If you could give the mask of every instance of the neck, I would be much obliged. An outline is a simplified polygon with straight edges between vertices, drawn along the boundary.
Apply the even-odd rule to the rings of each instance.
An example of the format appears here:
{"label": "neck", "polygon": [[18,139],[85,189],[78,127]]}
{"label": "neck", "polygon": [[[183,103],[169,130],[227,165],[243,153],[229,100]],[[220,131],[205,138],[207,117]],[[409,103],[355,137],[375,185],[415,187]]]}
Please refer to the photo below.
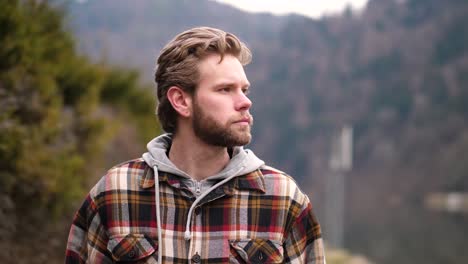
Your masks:
{"label": "neck", "polygon": [[173,138],[171,148],[169,154],[169,159],[180,169],[185,172],[197,181],[203,180],[210,176],[214,175],[222,170],[229,162],[230,158],[226,147],[222,147],[210,145],[202,141],[197,136],[178,133],[176,133]]}

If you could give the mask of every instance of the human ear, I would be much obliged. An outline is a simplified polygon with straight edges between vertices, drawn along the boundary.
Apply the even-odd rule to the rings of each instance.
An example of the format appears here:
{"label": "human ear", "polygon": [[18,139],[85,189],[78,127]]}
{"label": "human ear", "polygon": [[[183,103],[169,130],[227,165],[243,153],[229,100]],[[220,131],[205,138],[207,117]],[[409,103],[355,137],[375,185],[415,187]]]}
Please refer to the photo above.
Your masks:
{"label": "human ear", "polygon": [[189,117],[191,114],[191,105],[192,100],[190,95],[179,87],[175,86],[173,86],[168,89],[167,93],[167,97],[174,109],[183,117]]}

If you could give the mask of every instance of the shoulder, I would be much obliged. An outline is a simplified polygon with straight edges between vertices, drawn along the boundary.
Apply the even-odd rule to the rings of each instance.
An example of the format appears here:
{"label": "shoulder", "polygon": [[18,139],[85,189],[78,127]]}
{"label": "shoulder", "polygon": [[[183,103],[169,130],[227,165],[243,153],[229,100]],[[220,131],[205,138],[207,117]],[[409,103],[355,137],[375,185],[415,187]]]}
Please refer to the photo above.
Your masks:
{"label": "shoulder", "polygon": [[264,165],[259,168],[260,173],[266,181],[271,181],[277,183],[291,184],[295,187],[297,187],[297,185],[293,177],[286,173],[282,171],[267,165]]}
{"label": "shoulder", "polygon": [[259,168],[260,170],[264,176],[270,175],[275,176],[281,176],[291,177],[288,175],[284,172],[273,167],[267,165],[263,165]]}
{"label": "shoulder", "polygon": [[296,182],[293,177],[286,173],[282,171],[272,167],[265,165],[258,168],[264,179],[265,187],[266,194],[271,194],[271,195],[288,197],[293,200],[299,203],[308,203],[309,200],[306,194],[301,190]]}
{"label": "shoulder", "polygon": [[103,193],[111,191],[135,191],[139,190],[142,181],[148,173],[152,173],[150,168],[142,158],[126,161],[114,166],[110,169],[107,172],[92,189],[90,193],[92,197],[96,197]]}

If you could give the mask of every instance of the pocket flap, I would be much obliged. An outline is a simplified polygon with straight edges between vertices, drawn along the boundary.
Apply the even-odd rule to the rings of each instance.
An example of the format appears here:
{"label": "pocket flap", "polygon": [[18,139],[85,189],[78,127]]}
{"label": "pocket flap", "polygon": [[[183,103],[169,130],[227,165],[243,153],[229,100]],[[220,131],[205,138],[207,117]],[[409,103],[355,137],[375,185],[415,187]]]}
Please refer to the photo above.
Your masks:
{"label": "pocket flap", "polygon": [[231,247],[235,250],[233,257],[240,259],[244,262],[249,263],[283,263],[283,248],[281,244],[277,241],[262,239],[250,239],[248,240],[231,240],[230,243]]}
{"label": "pocket flap", "polygon": [[115,261],[134,261],[142,259],[149,256],[154,253],[157,249],[157,245],[151,238],[146,235],[142,234],[130,234],[123,236],[115,236],[110,238],[107,247]]}

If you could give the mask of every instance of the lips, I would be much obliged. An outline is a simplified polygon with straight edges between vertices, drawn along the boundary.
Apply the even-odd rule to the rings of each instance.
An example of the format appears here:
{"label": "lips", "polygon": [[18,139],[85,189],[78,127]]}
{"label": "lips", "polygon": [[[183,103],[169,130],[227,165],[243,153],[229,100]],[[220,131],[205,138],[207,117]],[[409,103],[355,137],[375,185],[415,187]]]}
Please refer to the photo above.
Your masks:
{"label": "lips", "polygon": [[250,115],[249,117],[245,117],[238,120],[233,123],[246,123],[250,125],[251,125],[252,121],[252,117]]}

